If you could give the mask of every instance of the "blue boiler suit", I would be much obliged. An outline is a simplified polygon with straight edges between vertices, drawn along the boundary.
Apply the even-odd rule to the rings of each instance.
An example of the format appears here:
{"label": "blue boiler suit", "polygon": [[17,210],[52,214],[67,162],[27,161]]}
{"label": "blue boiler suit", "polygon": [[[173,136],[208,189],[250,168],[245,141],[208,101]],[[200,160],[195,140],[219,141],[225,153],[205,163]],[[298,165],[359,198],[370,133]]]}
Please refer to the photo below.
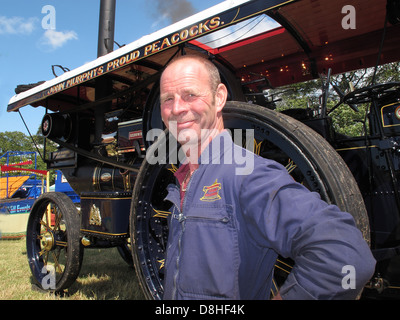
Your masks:
{"label": "blue boiler suit", "polygon": [[[312,192],[293,180],[284,167],[276,162],[256,155],[234,144],[228,131],[224,131],[213,139],[200,158],[198,168],[191,177],[181,206],[180,188],[174,184],[169,185],[167,198],[172,204],[169,226],[169,235],[165,262],[164,299],[269,299],[271,290],[274,266],[277,256],[289,257],[295,261],[294,267],[279,292],[283,299],[354,299],[374,272],[375,261],[367,244],[356,227],[352,216],[321,200],[319,194]],[[250,174],[237,174],[236,168],[241,166],[234,158],[234,151],[254,160],[254,171]],[[354,267],[356,289],[341,286],[345,274],[342,268],[349,265]],[[221,151],[212,153],[212,146],[220,138]],[[234,159],[231,164],[225,162],[230,157]]]}

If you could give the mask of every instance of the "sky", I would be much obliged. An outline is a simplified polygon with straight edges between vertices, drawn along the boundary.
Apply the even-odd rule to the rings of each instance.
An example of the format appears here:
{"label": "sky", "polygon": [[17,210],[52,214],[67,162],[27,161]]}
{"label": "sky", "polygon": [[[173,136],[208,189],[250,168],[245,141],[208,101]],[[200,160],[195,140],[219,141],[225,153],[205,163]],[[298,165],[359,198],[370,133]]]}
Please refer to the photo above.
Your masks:
{"label": "sky", "polygon": [[[14,89],[20,84],[28,84],[51,79],[55,77],[52,71],[51,65],[60,65],[71,70],[97,58],[97,46],[100,0],[2,0],[0,10],[0,132],[13,131],[20,131],[27,135],[28,132],[18,112],[7,112],[7,106],[10,99],[15,93]],[[222,0],[116,0],[115,32],[114,39],[120,45],[127,44],[138,39],[143,36],[154,32],[186,17],[222,2]],[[42,107],[34,108],[28,105],[19,110],[30,132],[36,134],[45,111]],[[62,75],[61,69],[55,68],[56,74]]]}

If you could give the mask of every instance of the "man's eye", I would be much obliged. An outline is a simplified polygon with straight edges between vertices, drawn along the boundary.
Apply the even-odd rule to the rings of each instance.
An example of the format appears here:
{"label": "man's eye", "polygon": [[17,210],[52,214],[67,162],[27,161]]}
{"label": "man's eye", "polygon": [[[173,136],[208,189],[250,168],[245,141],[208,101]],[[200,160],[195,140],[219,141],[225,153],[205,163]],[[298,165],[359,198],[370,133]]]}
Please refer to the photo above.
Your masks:
{"label": "man's eye", "polygon": [[190,93],[186,95],[185,96],[184,100],[187,101],[192,101],[197,98],[197,95],[193,93]]}

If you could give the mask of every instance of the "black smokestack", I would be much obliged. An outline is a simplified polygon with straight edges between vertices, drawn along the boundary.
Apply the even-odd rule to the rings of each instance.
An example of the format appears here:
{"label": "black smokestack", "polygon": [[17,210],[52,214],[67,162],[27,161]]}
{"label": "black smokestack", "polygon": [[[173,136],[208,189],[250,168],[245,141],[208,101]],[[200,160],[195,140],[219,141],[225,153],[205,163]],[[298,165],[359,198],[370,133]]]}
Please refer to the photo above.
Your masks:
{"label": "black smokestack", "polygon": [[114,41],[115,17],[116,0],[101,0],[100,7],[99,23],[98,42],[98,49],[97,56],[99,57],[104,55],[113,51]]}
{"label": "black smokestack", "polygon": [[[116,0],[101,0],[100,7],[98,41],[98,47],[97,56],[99,57],[104,55],[113,51],[114,43],[115,16]],[[111,107],[111,101],[97,106],[95,110],[95,126],[94,145],[100,145],[102,140],[102,134],[104,127],[104,115]],[[110,78],[102,77],[95,80],[95,96],[96,100],[100,99],[109,95],[112,93],[112,82]]]}

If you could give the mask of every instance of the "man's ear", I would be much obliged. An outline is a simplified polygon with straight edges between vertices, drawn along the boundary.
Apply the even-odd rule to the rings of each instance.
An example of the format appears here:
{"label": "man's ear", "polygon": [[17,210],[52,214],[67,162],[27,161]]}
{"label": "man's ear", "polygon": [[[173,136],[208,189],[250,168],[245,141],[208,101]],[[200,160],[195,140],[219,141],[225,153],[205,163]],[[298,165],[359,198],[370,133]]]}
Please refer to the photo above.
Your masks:
{"label": "man's ear", "polygon": [[227,100],[227,89],[225,85],[221,83],[220,83],[217,88],[215,96],[215,103],[217,111],[217,112],[221,112]]}

